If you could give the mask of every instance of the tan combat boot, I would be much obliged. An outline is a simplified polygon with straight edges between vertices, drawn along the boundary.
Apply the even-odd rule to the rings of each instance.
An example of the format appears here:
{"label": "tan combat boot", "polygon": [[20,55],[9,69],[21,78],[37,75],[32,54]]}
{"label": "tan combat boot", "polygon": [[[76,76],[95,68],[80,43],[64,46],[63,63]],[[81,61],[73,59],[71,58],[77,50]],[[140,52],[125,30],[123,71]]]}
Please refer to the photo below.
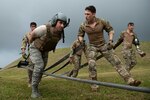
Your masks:
{"label": "tan combat boot", "polygon": [[132,79],[134,78],[129,78],[128,81],[128,85],[133,86],[139,86],[141,83],[141,81],[137,80]]}
{"label": "tan combat boot", "polygon": [[95,84],[92,84],[91,87],[91,91],[93,92],[97,92],[99,88],[99,86]]}
{"label": "tan combat boot", "polygon": [[76,78],[78,74],[78,70],[73,70],[73,72],[72,77]]}
{"label": "tan combat boot", "polygon": [[142,52],[143,53],[140,53],[141,58],[142,57],[146,56],[146,53]]}

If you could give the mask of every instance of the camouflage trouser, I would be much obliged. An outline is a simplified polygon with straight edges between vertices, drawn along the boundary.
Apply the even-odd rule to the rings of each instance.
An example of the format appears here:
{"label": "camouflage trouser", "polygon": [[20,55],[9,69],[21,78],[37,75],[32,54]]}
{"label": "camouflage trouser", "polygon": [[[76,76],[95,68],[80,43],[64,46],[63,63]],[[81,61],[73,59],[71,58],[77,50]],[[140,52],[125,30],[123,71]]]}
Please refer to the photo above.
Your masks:
{"label": "camouflage trouser", "polygon": [[87,51],[88,57],[89,71],[89,75],[90,79],[95,80],[97,80],[97,76],[96,65],[96,58],[98,54],[99,51],[104,57],[105,57],[108,62],[110,62],[115,69],[124,80],[128,83],[130,82],[128,81],[132,81],[134,80],[128,72],[124,67],[121,62],[119,58],[114,54],[112,50],[107,50],[107,46],[106,44],[100,47],[88,46]]}
{"label": "camouflage trouser", "polygon": [[38,85],[41,80],[43,74],[42,73],[42,72],[44,69],[47,63],[48,57],[48,52],[42,52],[38,50],[38,49],[34,47],[30,47],[30,58],[32,62],[34,65],[34,67],[32,77],[32,86],[38,86]]}
{"label": "camouflage trouser", "polygon": [[81,63],[81,55],[76,55],[76,54],[73,56],[74,58],[73,62],[74,66],[74,67],[72,71],[72,77],[77,77],[79,69],[80,69]]}
{"label": "camouflage trouser", "polygon": [[136,59],[135,53],[133,49],[129,49],[127,50],[123,50],[123,57],[125,60],[125,66],[126,64],[125,68],[129,71],[135,66],[137,62]]}
{"label": "camouflage trouser", "polygon": [[72,69],[68,75],[68,76],[77,77],[79,70],[81,67],[81,57],[83,53],[83,51],[86,58],[87,58],[86,50],[87,48],[87,44],[85,44],[84,50],[83,48],[81,54],[74,54],[73,57],[73,62],[72,63],[74,64],[74,68]]}

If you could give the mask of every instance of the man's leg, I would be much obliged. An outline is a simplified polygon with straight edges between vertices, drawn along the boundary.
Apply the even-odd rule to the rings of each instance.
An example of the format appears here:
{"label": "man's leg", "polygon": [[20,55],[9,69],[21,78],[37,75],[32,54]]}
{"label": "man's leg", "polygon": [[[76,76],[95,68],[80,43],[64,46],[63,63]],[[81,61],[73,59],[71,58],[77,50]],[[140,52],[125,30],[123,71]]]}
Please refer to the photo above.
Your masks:
{"label": "man's leg", "polygon": [[127,83],[127,84],[135,86],[137,86],[141,84],[141,82],[133,79],[130,74],[125,68],[122,64],[120,60],[112,51],[112,50],[103,49],[104,48],[106,48],[105,45],[102,47],[102,50],[103,51],[101,51],[104,56],[107,60],[108,61],[109,61],[119,74]]}
{"label": "man's leg", "polygon": [[34,68],[32,76],[32,92],[31,96],[32,98],[36,98],[41,96],[38,89],[39,82],[41,81],[42,73],[44,66],[44,62],[42,56],[42,54],[38,49],[34,48],[30,48],[30,58],[33,64],[34,64]]}
{"label": "man's leg", "polygon": [[[87,52],[86,53],[88,58],[89,72],[89,76],[91,80],[97,80],[97,76],[96,63],[97,51],[95,47],[91,46],[90,45],[87,49]],[[92,91],[95,92],[96,92],[99,87],[98,85],[94,84],[92,84],[91,87]]]}
{"label": "man's leg", "polygon": [[32,77],[32,71],[28,69],[27,71],[28,73],[28,87],[31,87]]}
{"label": "man's leg", "polygon": [[136,60],[135,52],[132,50],[124,50],[123,53],[123,58],[125,59],[125,63],[126,67],[125,65],[126,70],[130,73],[130,71],[136,64],[137,63]]}
{"label": "man's leg", "polygon": [[74,55],[74,62],[73,60],[74,67],[72,71],[72,77],[77,77],[79,69],[80,69],[81,63],[81,55]]}
{"label": "man's leg", "polygon": [[[28,87],[31,87],[32,77],[32,75],[33,71],[28,69],[27,71],[28,73]],[[34,67],[34,66],[30,59],[29,58],[29,63],[28,68],[29,66],[32,70]]]}

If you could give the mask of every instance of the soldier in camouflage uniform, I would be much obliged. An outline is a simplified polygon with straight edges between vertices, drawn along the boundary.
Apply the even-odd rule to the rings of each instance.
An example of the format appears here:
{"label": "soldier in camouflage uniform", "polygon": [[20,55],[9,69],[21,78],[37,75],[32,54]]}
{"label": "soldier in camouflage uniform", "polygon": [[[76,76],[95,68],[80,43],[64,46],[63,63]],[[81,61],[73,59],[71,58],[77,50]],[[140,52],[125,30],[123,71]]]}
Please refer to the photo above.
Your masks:
{"label": "soldier in camouflage uniform", "polygon": [[56,46],[59,41],[63,36],[64,39],[64,28],[68,25],[67,21],[67,17],[62,13],[57,13],[57,14],[53,16],[50,22],[50,24],[42,25],[38,27],[33,31],[31,33],[28,37],[29,38],[30,46],[30,58],[33,64],[34,64],[34,68],[32,76],[32,92],[31,96],[32,98],[36,98],[41,96],[38,89],[39,82],[40,82],[42,77],[42,73],[47,63],[48,57],[48,52],[51,51],[55,51]]}
{"label": "soldier in camouflage uniform", "polygon": [[[29,55],[29,42],[27,36],[28,35],[37,27],[37,24],[35,22],[31,22],[30,25],[30,30],[31,28],[30,32],[27,32],[23,38],[22,41],[21,49],[22,53],[21,51],[22,55],[22,57],[29,62],[29,67],[32,68],[33,68],[33,63],[32,65],[31,61],[28,56]],[[32,71],[30,70],[28,70],[28,87],[31,87],[32,75]],[[28,55],[26,53],[26,46],[27,48]]]}
{"label": "soldier in camouflage uniform", "polygon": [[[97,80],[96,62],[96,60],[98,52],[100,52],[106,59],[115,69],[119,74],[129,85],[137,86],[142,83],[141,82],[132,78],[131,76],[122,64],[119,58],[112,52],[113,44],[113,36],[114,32],[112,27],[109,23],[109,22],[103,19],[97,18],[96,17],[96,8],[93,6],[89,6],[85,8],[85,17],[86,21],[81,24],[79,29],[78,36],[79,41],[82,42],[85,34],[86,32],[89,40],[89,46],[87,48],[87,53],[89,68],[89,75],[90,79],[95,80]],[[109,36],[109,41],[107,45],[104,39],[104,38],[103,30],[107,31]],[[98,85],[94,84],[91,86],[92,91],[97,91],[98,87]]]}
{"label": "soldier in camouflage uniform", "polygon": [[84,52],[85,56],[86,56],[85,52],[87,47],[88,46],[84,43],[83,47],[84,45],[83,49],[80,50],[74,54],[75,49],[81,45],[81,42],[79,40],[75,40],[72,45],[71,48],[70,58],[70,62],[74,64],[74,66],[73,71],[72,69],[68,75],[70,78],[70,76],[75,77],[77,77],[79,69],[80,69],[81,64],[81,60],[82,52]]}
{"label": "soldier in camouflage uniform", "polygon": [[121,34],[118,40],[114,46],[113,48],[115,49],[118,45],[119,46],[123,41],[123,50],[122,48],[123,53],[123,57],[125,60],[125,66],[126,64],[125,68],[130,72],[130,71],[136,64],[137,63],[136,58],[135,52],[132,47],[132,43],[133,44],[136,46],[136,50],[138,54],[142,57],[143,57],[147,54],[143,52],[139,47],[139,41],[134,31],[134,24],[133,22],[129,22],[128,25],[127,29],[125,31],[121,32]]}

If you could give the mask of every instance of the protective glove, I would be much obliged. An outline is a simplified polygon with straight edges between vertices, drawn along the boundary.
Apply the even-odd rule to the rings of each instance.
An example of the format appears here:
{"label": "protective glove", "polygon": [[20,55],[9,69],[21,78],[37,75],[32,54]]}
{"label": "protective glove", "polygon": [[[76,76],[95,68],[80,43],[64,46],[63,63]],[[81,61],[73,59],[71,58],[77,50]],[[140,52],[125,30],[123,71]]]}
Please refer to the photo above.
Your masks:
{"label": "protective glove", "polygon": [[114,45],[113,47],[113,40],[109,40],[109,43],[107,45],[107,49],[109,50],[113,49]]}
{"label": "protective glove", "polygon": [[29,64],[29,62],[27,61],[20,61],[17,66],[19,68],[23,66],[28,66]]}

